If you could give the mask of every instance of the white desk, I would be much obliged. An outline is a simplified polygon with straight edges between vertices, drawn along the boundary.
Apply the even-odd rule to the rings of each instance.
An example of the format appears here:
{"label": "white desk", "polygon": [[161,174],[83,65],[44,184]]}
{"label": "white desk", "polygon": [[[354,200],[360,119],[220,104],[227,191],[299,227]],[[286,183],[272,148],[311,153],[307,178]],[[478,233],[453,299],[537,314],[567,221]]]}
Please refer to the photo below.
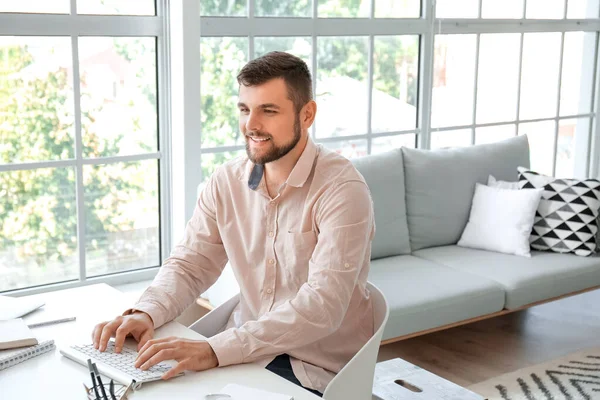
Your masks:
{"label": "white desk", "polygon": [[[101,284],[37,295],[46,301],[47,305],[23,318],[29,323],[59,316],[77,316],[77,321],[37,328],[33,329],[38,339],[54,339],[56,346],[63,344],[91,343],[91,332],[96,323],[114,318],[130,306],[119,291],[105,284]],[[91,387],[90,376],[87,368],[61,355],[57,349],[29,360],[0,372],[0,399],[85,399],[83,383]],[[217,392],[230,382],[291,395],[296,400],[316,400],[317,396],[255,364],[243,364],[199,372],[186,372],[185,376],[166,381],[153,382],[143,384],[141,389],[131,395],[132,400],[177,398],[192,399],[201,399],[204,394]],[[155,332],[155,337],[175,336],[193,339],[204,339],[201,335],[176,322],[170,322]]]}

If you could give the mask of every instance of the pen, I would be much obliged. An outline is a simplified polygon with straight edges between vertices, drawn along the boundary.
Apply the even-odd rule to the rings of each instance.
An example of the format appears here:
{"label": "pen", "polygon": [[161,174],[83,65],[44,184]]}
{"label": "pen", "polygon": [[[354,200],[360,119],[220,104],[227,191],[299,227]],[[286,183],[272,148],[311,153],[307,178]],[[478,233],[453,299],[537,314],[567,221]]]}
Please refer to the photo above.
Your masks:
{"label": "pen", "polygon": [[93,388],[95,395],[95,399],[98,400],[100,399],[100,397],[97,389],[96,382],[94,375],[94,373],[90,359],[87,360],[87,361],[90,374],[92,380]]}
{"label": "pen", "polygon": [[101,377],[98,371],[97,367],[95,363],[92,363],[92,366],[97,377],[98,383],[99,386],[102,393],[103,400],[108,400],[105,390],[104,385],[101,379]]}
{"label": "pen", "polygon": [[114,391],[114,381],[111,379],[109,387],[110,397],[111,395],[111,400],[116,400],[116,399]]}
{"label": "pen", "polygon": [[30,324],[26,325],[30,328],[33,328],[50,325],[66,322],[72,321],[76,320],[76,317],[68,317],[70,318],[66,318],[54,320],[44,321]]}

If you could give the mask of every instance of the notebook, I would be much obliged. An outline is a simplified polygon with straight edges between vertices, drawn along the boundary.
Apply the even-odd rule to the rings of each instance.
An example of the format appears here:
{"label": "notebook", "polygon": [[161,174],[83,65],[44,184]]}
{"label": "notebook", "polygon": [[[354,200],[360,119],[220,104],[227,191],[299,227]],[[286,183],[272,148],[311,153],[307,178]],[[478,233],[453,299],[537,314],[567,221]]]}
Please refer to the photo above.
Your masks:
{"label": "notebook", "polygon": [[236,384],[227,384],[219,393],[229,394],[233,399],[231,400],[293,400],[292,396],[271,392]]}
{"label": "notebook", "polygon": [[20,347],[37,345],[38,341],[32,333],[30,329],[24,321],[20,318],[10,320],[0,321],[0,350],[9,349]]}
{"label": "notebook", "polygon": [[50,351],[55,348],[54,341],[52,340],[46,340],[34,346],[11,350],[0,351],[0,371],[20,363],[31,358]]}
{"label": "notebook", "polygon": [[18,318],[29,313],[45,304],[45,302],[38,298],[32,298],[28,296],[16,298],[7,296],[0,296],[0,320],[6,320]]}

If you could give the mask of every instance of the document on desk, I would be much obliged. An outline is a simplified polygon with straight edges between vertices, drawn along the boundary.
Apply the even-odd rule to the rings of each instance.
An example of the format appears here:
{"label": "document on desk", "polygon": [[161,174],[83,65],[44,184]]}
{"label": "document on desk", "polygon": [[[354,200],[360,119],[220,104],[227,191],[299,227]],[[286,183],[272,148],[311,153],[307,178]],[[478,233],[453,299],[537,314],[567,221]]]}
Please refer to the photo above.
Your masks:
{"label": "document on desk", "polygon": [[0,296],[0,320],[8,320],[18,318],[27,314],[44,305],[44,301],[38,298],[23,297],[19,298],[7,296]]}
{"label": "document on desk", "polygon": [[235,384],[229,384],[224,387],[220,393],[224,393],[232,396],[232,400],[293,400],[293,397],[291,396],[278,393],[269,392],[262,390],[253,388],[246,386]]}

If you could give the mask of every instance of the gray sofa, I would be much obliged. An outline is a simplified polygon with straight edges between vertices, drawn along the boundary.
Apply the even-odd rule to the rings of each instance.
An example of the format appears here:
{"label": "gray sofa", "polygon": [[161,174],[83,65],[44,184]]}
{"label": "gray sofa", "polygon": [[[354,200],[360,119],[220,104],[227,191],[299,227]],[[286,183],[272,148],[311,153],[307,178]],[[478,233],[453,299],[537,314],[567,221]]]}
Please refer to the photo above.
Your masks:
{"label": "gray sofa", "polygon": [[528,258],[460,247],[456,245],[468,220],[475,183],[486,183],[490,174],[501,180],[517,181],[517,166],[529,167],[529,147],[525,135],[501,142],[464,148],[430,151],[404,148],[353,160],[354,165],[361,172],[370,188],[375,210],[376,232],[372,248],[372,261],[369,279],[384,292],[390,306],[390,316],[383,337],[385,343],[475,319],[524,308],[534,304],[600,286],[600,258],[532,251],[532,257]]}

